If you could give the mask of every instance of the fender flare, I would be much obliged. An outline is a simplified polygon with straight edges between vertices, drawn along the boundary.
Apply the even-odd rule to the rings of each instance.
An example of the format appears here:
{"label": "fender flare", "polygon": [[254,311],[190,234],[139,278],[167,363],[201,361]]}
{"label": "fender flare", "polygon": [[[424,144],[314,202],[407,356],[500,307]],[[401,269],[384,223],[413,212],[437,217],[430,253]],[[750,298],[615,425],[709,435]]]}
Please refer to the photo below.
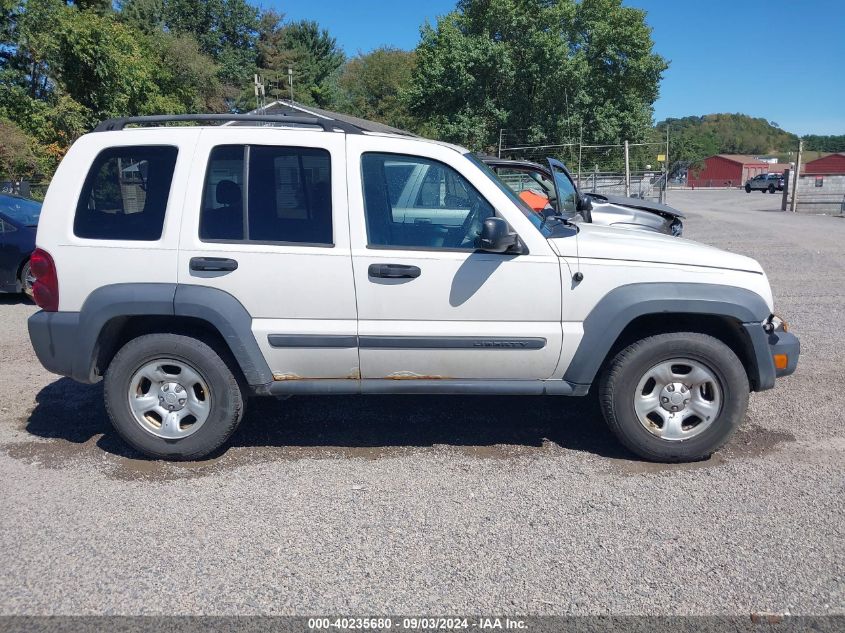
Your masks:
{"label": "fender flare", "polygon": [[239,365],[248,384],[252,386],[262,385],[273,382],[273,375],[259,347],[251,328],[252,318],[242,304],[233,296],[225,291],[205,286],[179,284],[176,288],[174,300],[174,312],[176,316],[194,317],[206,321],[216,328],[228,346]]}
{"label": "fender flare", "polygon": [[209,323],[218,331],[231,351],[249,385],[260,385],[272,382],[272,374],[251,330],[252,318],[242,304],[230,294],[218,289],[204,286],[158,283],[127,283],[104,286],[93,291],[86,299],[79,313],[76,348],[79,352],[74,355],[72,377],[81,382],[91,383],[99,379],[94,373],[100,335],[108,322],[115,318],[138,316],[181,316],[197,318]]}
{"label": "fender flare", "polygon": [[[765,300],[758,294],[744,288],[715,284],[651,282],[637,283],[618,287],[606,294],[594,307],[583,321],[584,335],[562,379],[573,384],[591,385],[607,355],[625,328],[636,318],[651,314],[665,314],[669,313],[711,315],[730,318],[747,327],[755,354],[759,384],[764,385],[774,381],[774,368],[771,360],[761,346],[766,344],[766,338],[756,336],[747,325],[757,325],[762,335],[762,322],[770,316],[770,310]],[[772,367],[770,381],[767,364],[763,362],[767,358]]]}

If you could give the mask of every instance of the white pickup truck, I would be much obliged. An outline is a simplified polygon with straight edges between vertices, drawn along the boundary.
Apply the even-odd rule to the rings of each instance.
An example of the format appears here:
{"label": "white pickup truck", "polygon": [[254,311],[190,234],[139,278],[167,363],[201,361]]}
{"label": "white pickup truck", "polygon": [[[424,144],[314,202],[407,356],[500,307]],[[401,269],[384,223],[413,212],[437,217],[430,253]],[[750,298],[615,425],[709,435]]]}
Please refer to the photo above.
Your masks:
{"label": "white pickup truck", "polygon": [[[220,449],[239,423],[249,395],[422,393],[584,396],[594,388],[609,426],[629,449],[648,460],[677,461],[702,459],[724,444],[743,419],[750,390],[767,390],[796,367],[800,344],[774,312],[769,282],[757,261],[682,239],[538,216],[467,149],[410,136],[370,133],[350,124],[316,118],[221,115],[185,115],[109,120],[77,141],[60,164],[44,202],[31,266],[39,311],[29,321],[30,338],[41,362],[49,370],[88,384],[104,378],[104,400],[115,429],[135,448],[155,458],[198,459]],[[207,125],[172,125],[180,120]]]}

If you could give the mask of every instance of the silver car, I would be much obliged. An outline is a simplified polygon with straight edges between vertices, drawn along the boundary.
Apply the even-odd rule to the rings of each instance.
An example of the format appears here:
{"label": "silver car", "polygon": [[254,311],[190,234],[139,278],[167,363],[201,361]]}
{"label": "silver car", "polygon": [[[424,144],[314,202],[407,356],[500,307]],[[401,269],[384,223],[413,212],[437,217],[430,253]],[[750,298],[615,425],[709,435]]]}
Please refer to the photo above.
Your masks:
{"label": "silver car", "polygon": [[748,180],[745,184],[744,188],[747,194],[754,190],[758,190],[764,193],[766,192],[773,193],[777,191],[782,191],[784,187],[784,178],[783,174],[771,173],[760,174]]}
{"label": "silver car", "polygon": [[674,236],[682,236],[684,215],[668,205],[642,199],[580,192],[566,167],[556,159],[548,159],[548,166],[528,161],[521,161],[482,156],[482,160],[494,171],[499,178],[537,212],[541,214],[550,207],[558,214],[574,217],[579,215],[586,221],[598,224],[624,227],[662,233]]}

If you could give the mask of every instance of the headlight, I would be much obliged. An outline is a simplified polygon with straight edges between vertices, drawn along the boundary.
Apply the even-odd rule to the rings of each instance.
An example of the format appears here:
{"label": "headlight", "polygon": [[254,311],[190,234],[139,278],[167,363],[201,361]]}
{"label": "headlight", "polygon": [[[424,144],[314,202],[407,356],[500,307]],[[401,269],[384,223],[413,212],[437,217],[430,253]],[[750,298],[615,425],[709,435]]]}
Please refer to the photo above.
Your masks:
{"label": "headlight", "polygon": [[681,220],[675,217],[671,225],[671,232],[673,236],[678,237],[682,236],[683,230],[683,224]]}
{"label": "headlight", "polygon": [[787,332],[789,327],[787,322],[783,319],[777,315],[772,315],[766,323],[764,323],[764,330],[769,333],[780,331]]}

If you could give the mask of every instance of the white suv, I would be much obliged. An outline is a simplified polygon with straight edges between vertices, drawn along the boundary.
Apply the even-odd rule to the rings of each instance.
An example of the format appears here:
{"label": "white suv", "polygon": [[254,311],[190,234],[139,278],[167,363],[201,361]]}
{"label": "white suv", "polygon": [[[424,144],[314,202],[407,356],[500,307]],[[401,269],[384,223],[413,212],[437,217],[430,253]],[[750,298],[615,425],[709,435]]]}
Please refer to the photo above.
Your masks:
{"label": "white suv", "polygon": [[[193,459],[208,455],[226,442],[242,418],[247,395],[383,393],[586,395],[595,384],[608,425],[629,449],[650,460],[680,461],[704,458],[723,444],[743,419],[750,390],[765,390],[796,368],[800,344],[774,314],[768,281],[757,261],[678,238],[539,217],[471,153],[460,147],[409,136],[369,133],[349,124],[313,118],[193,115],[109,120],[74,144],[56,172],[43,206],[32,265],[39,311],[29,321],[30,338],[41,362],[49,370],[90,384],[105,376],[104,401],[115,428],[133,447],[156,458]],[[222,120],[235,124],[123,128],[175,120]]]}

